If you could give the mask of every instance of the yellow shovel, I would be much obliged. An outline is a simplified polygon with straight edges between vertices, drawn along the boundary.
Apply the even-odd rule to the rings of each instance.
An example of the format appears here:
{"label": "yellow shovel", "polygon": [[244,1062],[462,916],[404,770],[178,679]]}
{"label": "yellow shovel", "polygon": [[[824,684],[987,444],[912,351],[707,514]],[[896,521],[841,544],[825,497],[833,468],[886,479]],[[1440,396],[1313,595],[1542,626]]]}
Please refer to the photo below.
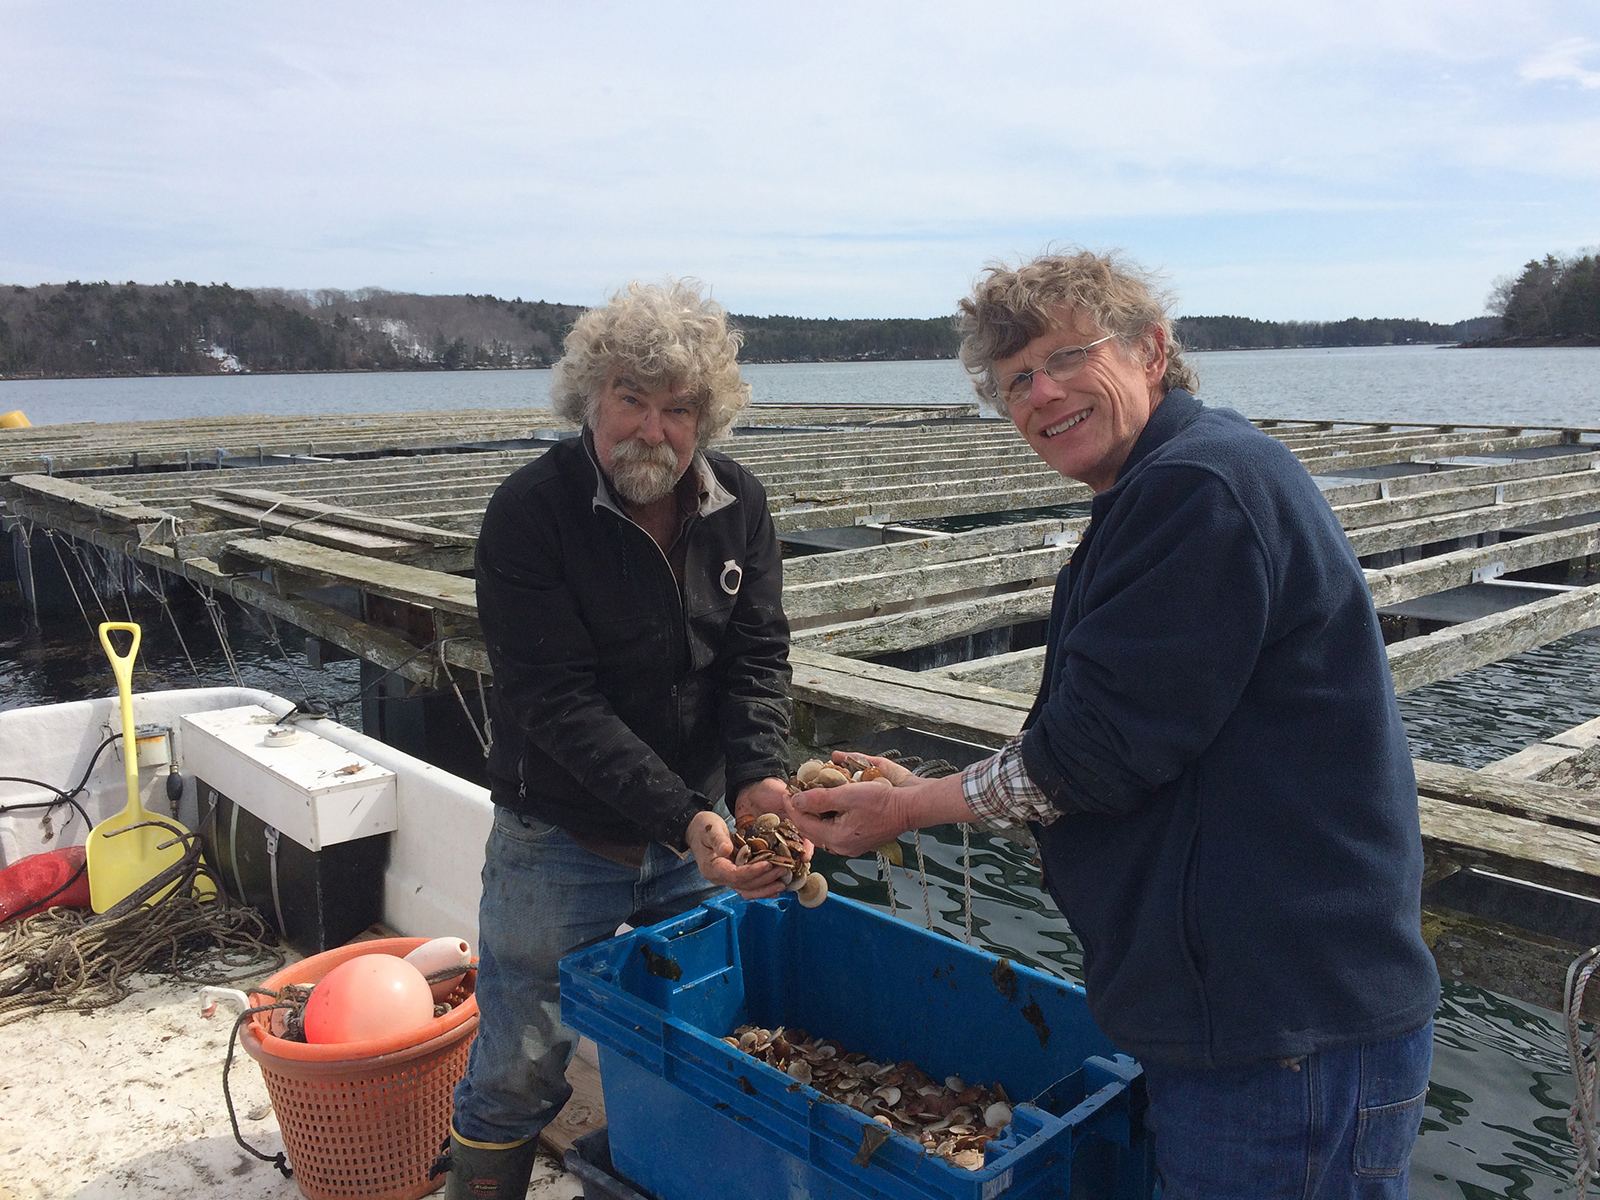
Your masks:
{"label": "yellow shovel", "polygon": [[[98,823],[87,837],[86,852],[92,909],[101,914],[183,858],[186,852],[186,829],[170,817],[159,817],[142,807],[139,795],[137,747],[131,700],[132,669],[141,640],[140,625],[127,622],[112,622],[99,625],[99,639],[110,659],[118,683],[128,803],[121,812]],[[109,635],[114,630],[131,634],[131,645],[125,656],[117,654]],[[202,895],[214,892],[215,886],[204,873],[196,876],[196,891]],[[122,833],[116,832],[142,821],[160,821],[161,825],[152,825]],[[145,902],[148,907],[161,897],[155,895]]]}

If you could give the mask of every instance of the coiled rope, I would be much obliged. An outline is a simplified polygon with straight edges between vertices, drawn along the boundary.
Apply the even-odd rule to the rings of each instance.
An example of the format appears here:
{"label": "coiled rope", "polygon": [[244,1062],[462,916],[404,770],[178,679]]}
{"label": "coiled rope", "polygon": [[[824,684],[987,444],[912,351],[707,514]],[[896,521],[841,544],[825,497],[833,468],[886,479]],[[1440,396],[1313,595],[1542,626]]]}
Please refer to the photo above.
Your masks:
{"label": "coiled rope", "polygon": [[[186,845],[185,855],[103,914],[95,915],[74,908],[56,908],[0,926],[0,1026],[52,1009],[86,1011],[112,1005],[132,994],[132,976],[153,972],[179,983],[224,984],[243,981],[282,967],[287,960],[268,925],[255,910],[228,903],[221,888],[201,899],[192,894],[198,873],[210,873],[200,857],[200,838],[159,820],[134,823],[108,837],[151,825],[169,829]],[[146,900],[161,896],[146,908]]]}

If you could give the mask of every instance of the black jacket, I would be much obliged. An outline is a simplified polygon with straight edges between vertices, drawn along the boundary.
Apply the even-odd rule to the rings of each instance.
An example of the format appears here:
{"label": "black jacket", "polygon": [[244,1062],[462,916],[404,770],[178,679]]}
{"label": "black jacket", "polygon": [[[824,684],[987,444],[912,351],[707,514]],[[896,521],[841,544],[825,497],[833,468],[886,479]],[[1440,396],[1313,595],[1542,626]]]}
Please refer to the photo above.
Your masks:
{"label": "black jacket", "polygon": [[1094,499],[1091,525],[1058,582],[1042,686],[1021,747],[1029,776],[1066,815],[1037,830],[1049,888],[1083,943],[1086,987],[1093,1017],[1120,1046],[1142,1058],[1182,1066],[1216,1066],[1304,1054],[1409,1032],[1430,1018],[1438,1001],[1437,971],[1420,934],[1421,843],[1414,774],[1373,606],[1347,537],[1306,471],[1283,446],[1228,410],[1210,409],[1176,389],[1159,404],[1112,487]]}
{"label": "black jacket", "polygon": [[489,502],[476,550],[478,611],[493,671],[494,741],[488,765],[495,802],[590,837],[623,844],[655,840],[679,848],[691,816],[754,779],[786,775],[785,741],[791,722],[786,620],[782,610],[780,555],[763,490],[752,474],[714,450],[698,455],[690,472],[701,472],[702,504],[687,526],[682,593],[658,544],[616,506],[583,438],[567,439],[506,479]]}

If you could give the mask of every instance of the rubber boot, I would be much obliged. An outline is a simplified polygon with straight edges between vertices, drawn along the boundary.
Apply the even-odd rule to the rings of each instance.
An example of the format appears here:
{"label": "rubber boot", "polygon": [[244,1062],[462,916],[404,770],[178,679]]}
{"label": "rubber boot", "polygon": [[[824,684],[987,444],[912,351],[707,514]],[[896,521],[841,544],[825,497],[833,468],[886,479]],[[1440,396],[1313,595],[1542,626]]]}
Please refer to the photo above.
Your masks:
{"label": "rubber boot", "polygon": [[538,1149],[536,1137],[501,1145],[461,1139],[452,1125],[447,1150],[450,1161],[444,1195],[445,1200],[523,1200],[528,1188]]}

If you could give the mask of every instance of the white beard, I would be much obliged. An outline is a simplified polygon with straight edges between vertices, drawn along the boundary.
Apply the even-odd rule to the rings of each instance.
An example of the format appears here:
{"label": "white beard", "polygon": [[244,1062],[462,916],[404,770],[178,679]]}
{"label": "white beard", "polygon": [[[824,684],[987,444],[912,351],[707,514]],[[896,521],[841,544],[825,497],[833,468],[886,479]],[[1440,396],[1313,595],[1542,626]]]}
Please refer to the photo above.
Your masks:
{"label": "white beard", "polygon": [[637,439],[616,443],[612,451],[611,480],[619,495],[629,504],[640,506],[648,505],[660,500],[672,492],[681,475],[677,468],[676,454],[665,441],[652,447]]}

